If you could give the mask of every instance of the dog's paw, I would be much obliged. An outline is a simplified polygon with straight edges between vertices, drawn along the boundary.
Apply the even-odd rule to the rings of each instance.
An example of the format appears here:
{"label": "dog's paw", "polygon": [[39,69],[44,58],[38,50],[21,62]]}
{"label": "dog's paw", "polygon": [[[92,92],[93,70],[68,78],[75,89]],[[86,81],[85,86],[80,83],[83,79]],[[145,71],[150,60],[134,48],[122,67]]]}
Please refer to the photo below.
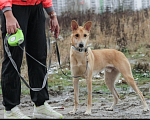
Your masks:
{"label": "dog's paw", "polygon": [[87,111],[83,114],[86,115],[91,115],[91,111]]}
{"label": "dog's paw", "polygon": [[144,113],[150,110],[149,109],[148,107],[144,108],[143,111]]}
{"label": "dog's paw", "polygon": [[106,111],[113,111],[113,108],[111,106],[110,108],[106,108]]}
{"label": "dog's paw", "polygon": [[77,113],[73,110],[74,111],[71,111],[67,114],[73,114]]}

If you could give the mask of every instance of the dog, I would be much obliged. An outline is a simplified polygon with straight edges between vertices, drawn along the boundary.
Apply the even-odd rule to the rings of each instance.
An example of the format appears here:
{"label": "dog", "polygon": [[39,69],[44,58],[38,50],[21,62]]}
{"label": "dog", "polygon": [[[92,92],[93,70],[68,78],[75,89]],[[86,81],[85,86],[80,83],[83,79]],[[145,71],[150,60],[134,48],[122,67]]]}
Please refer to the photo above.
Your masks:
{"label": "dog", "polygon": [[[70,60],[70,67],[72,76],[80,76],[85,79],[86,79],[87,84],[88,94],[87,108],[85,113],[83,113],[89,115],[91,114],[92,100],[92,76],[97,73],[98,73],[103,70],[105,71],[105,82],[108,88],[111,92],[113,94],[114,100],[114,101],[110,108],[106,108],[106,110],[111,111],[112,111],[114,107],[117,103],[119,98],[119,96],[115,88],[115,81],[118,77],[120,73],[121,73],[127,82],[134,90],[139,96],[144,106],[144,110],[142,111],[148,111],[149,109],[147,104],[141,92],[138,88],[135,82],[131,71],[131,67],[129,62],[128,60],[123,53],[117,50],[113,49],[101,49],[91,50],[88,46],[88,44],[92,22],[90,21],[86,22],[83,26],[79,26],[77,22],[73,19],[71,22],[71,28],[72,32],[71,37]],[[79,101],[79,84],[78,86],[79,81],[79,77],[73,77],[74,97],[75,98],[73,110],[68,113],[71,114],[75,114],[77,110],[77,108]],[[88,61],[88,65],[86,65],[87,63],[87,59]]]}

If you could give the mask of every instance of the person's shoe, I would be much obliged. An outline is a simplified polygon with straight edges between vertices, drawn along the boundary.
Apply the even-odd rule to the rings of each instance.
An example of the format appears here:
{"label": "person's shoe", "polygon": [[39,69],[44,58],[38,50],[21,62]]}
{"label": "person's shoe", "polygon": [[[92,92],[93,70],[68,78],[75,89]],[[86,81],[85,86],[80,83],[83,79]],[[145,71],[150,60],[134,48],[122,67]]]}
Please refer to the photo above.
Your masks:
{"label": "person's shoe", "polygon": [[44,105],[42,105],[38,107],[37,108],[34,104],[34,107],[33,118],[43,118],[58,119],[62,119],[63,117],[63,115],[53,110],[53,108],[46,102],[45,101]]}
{"label": "person's shoe", "polygon": [[31,118],[23,114],[17,106],[15,106],[15,107],[11,109],[11,113],[8,114],[8,112],[7,114],[5,109],[4,111],[4,119],[31,119]]}

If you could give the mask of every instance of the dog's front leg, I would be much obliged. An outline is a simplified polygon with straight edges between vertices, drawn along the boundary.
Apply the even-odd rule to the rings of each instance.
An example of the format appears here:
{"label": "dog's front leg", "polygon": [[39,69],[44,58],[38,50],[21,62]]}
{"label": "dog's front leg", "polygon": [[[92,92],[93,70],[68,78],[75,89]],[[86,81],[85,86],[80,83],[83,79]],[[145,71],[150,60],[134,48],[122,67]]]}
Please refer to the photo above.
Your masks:
{"label": "dog's front leg", "polygon": [[92,99],[92,76],[91,76],[86,79],[87,83],[87,88],[88,92],[87,90],[88,94],[88,99],[86,112],[83,114],[90,115],[91,113]]}
{"label": "dog's front leg", "polygon": [[77,108],[79,101],[79,83],[78,85],[79,81],[79,78],[73,78],[73,81],[74,93],[75,100],[74,105],[74,109],[68,113],[72,114],[75,114],[77,110]]}

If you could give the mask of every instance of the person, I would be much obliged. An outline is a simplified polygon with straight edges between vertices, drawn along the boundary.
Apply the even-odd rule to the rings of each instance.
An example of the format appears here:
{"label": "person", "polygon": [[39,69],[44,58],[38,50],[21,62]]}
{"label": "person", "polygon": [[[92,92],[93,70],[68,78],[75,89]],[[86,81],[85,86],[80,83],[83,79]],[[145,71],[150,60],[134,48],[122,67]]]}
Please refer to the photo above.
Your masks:
{"label": "person", "polygon": [[[56,14],[54,10],[52,0],[0,0],[0,8],[3,12],[1,19],[1,27],[3,42],[7,32],[8,34],[12,33],[13,34],[17,32],[17,28],[21,28],[24,35],[24,41],[21,45],[21,47],[25,47],[26,52],[46,66],[47,50],[47,45],[45,29],[45,16],[44,9],[45,9],[50,18],[50,29],[54,34],[56,38],[58,38],[59,32],[59,26]],[[4,48],[4,59],[2,63],[1,78],[1,84],[3,99],[2,103],[4,106],[4,118],[15,118],[26,119],[31,117],[23,114],[23,112],[19,109],[21,90],[21,81],[19,76],[11,63],[9,58],[6,53]],[[33,118],[63,118],[63,115],[53,110],[52,107],[45,101],[49,100],[49,96],[47,86],[47,82],[46,85],[42,90],[38,91],[34,91],[30,89],[30,93],[31,99],[34,103]],[[41,88],[43,83],[44,78],[47,72],[47,68],[34,61],[30,56],[26,55],[26,58],[28,67],[29,85],[33,88]],[[14,47],[9,46],[10,51],[12,55],[12,57],[16,64],[19,72],[20,72],[21,65],[23,57],[23,51],[18,46]]]}

